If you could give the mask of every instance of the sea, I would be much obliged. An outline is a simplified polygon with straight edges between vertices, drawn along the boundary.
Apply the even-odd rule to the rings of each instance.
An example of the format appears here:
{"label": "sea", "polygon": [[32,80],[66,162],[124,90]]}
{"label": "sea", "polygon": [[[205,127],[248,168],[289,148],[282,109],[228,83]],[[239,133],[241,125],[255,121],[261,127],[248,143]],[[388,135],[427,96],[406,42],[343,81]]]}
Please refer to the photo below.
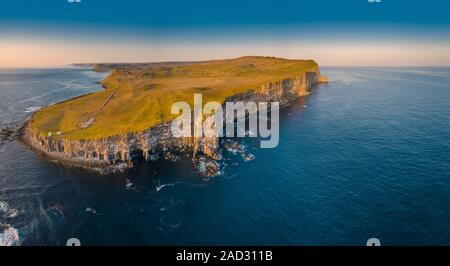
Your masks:
{"label": "sea", "polygon": [[32,151],[17,138],[17,131],[33,112],[44,106],[77,96],[101,90],[99,83],[107,75],[84,68],[22,69],[0,69],[0,129],[13,132],[0,143],[0,245],[47,246],[65,246],[69,238],[76,238],[84,245],[187,245],[341,245],[364,246],[369,238],[378,238],[382,245],[450,245],[450,67],[324,67],[320,69],[331,81],[314,88],[311,95],[297,100],[280,111],[280,143],[275,149],[260,149],[260,139],[246,138],[237,140],[254,159],[246,160],[241,153],[224,150],[222,174],[209,181],[200,178],[189,157],[176,161],[164,160],[139,164],[123,172],[105,175],[60,164]]}

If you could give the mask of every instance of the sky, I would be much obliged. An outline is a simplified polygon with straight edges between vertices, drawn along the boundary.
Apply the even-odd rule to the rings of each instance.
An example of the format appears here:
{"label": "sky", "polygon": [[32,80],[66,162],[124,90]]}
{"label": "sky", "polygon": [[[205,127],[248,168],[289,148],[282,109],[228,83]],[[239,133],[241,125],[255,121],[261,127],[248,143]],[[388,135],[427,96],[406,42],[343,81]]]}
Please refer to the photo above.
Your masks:
{"label": "sky", "polygon": [[260,55],[299,59],[313,59],[323,66],[450,66],[450,0],[382,0],[378,2],[367,0],[192,0],[125,0],[40,0],[36,1],[14,0],[0,0],[0,67],[39,67],[62,66],[74,63],[181,61],[229,58],[247,55]]}

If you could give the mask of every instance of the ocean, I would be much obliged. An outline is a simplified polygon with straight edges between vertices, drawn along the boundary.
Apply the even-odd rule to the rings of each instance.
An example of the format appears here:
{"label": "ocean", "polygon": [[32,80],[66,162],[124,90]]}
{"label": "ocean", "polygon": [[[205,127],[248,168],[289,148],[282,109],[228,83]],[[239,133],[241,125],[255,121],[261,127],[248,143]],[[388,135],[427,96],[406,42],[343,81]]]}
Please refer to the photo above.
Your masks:
{"label": "ocean", "polygon": [[[30,150],[13,135],[0,144],[0,245],[65,245],[68,238],[78,238],[82,245],[365,245],[368,238],[379,238],[382,245],[450,245],[450,114],[450,68],[384,68],[322,67],[322,73],[330,78],[330,83],[318,85],[310,96],[299,99],[280,111],[280,143],[276,149],[259,149],[259,139],[239,139],[247,152],[256,156],[253,161],[245,161],[240,154],[224,151],[224,173],[208,183],[200,178],[187,157],[178,162],[164,161],[142,163],[122,173],[103,175],[53,162]],[[11,128],[14,132],[36,110],[43,106],[76,96],[101,90],[99,83],[106,75],[81,68],[55,69],[0,69],[0,129]]]}

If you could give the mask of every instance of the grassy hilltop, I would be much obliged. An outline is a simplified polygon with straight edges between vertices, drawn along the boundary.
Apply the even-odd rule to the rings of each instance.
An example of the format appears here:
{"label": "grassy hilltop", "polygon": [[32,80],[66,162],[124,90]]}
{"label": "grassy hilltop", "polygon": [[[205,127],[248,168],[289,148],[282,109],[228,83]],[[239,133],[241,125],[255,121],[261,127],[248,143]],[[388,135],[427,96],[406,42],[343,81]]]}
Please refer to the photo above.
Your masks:
{"label": "grassy hilltop", "polygon": [[[60,137],[71,139],[96,139],[116,135],[121,133],[142,131],[160,123],[172,120],[175,116],[171,114],[171,107],[174,102],[185,101],[192,105],[194,93],[203,93],[203,103],[211,100],[222,102],[228,97],[267,83],[301,75],[318,65],[313,60],[292,60],[269,57],[248,57],[234,59],[210,61],[190,64],[158,65],[139,65],[116,69],[102,82],[106,90],[86,95],[49,106],[35,113],[30,121],[30,125],[41,134],[46,135],[50,132],[54,135],[60,131]],[[90,120],[95,114],[95,119],[84,130],[80,125]]]}

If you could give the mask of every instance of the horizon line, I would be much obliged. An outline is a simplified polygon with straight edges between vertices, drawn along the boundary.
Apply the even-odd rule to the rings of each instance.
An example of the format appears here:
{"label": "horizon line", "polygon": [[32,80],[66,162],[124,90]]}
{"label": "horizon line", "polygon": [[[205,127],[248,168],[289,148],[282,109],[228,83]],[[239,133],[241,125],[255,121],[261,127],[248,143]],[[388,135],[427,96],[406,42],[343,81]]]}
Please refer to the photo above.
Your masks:
{"label": "horizon line", "polygon": [[[221,60],[219,59],[210,59],[212,60],[184,61],[157,61],[135,62],[125,62],[127,61],[119,62],[109,62],[87,63],[75,63],[60,65],[52,65],[30,66],[0,66],[0,70],[15,69],[52,69],[75,68],[87,68],[89,67],[77,66],[78,65],[87,65],[110,64],[143,64],[166,63],[175,63],[204,62],[216,60]],[[450,65],[320,65],[319,63],[319,67],[368,67],[366,68],[373,67],[450,67]]]}

